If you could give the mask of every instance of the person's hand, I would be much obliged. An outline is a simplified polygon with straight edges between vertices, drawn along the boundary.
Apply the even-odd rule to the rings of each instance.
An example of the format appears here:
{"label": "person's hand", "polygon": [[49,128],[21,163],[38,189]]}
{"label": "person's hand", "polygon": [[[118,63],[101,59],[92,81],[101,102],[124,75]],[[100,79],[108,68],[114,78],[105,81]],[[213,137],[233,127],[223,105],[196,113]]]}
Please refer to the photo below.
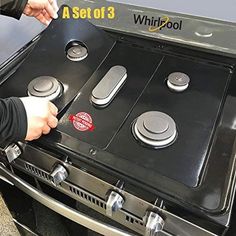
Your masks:
{"label": "person's hand", "polygon": [[29,97],[23,97],[25,98],[20,98],[25,108],[27,116],[28,127],[27,128],[27,134],[25,138],[25,140],[30,141],[37,139],[43,134],[47,134],[50,132],[51,128],[55,128],[57,126],[58,122],[57,118],[56,118],[58,111],[57,107],[54,104],[47,100],[43,98]]}
{"label": "person's hand", "polygon": [[32,16],[39,20],[42,23],[48,26],[52,19],[56,19],[58,17],[57,10],[58,12],[58,8],[56,0],[28,0],[28,1],[23,12],[24,14],[28,16]]}

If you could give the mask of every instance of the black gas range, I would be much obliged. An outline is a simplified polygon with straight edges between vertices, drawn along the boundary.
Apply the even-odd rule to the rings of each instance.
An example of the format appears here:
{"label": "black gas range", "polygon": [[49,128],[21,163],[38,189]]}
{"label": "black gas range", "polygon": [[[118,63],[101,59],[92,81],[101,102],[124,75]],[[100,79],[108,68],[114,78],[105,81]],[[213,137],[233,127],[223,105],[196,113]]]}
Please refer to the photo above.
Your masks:
{"label": "black gas range", "polygon": [[[0,174],[20,189],[43,204],[74,221],[105,235],[223,235],[229,226],[235,189],[235,121],[236,117],[235,104],[235,59],[215,55],[164,43],[113,32],[105,32],[85,20],[66,20],[58,19],[49,26],[33,50],[17,71],[0,86],[0,96],[3,98],[11,96],[35,96],[49,99],[59,107],[59,124],[57,128],[37,141],[31,142],[8,144],[1,155]],[[32,177],[71,198],[98,212],[125,227],[112,227],[80,212],[76,207],[67,206],[43,192],[40,188],[30,185],[27,178],[21,179],[21,172],[25,176]]]}

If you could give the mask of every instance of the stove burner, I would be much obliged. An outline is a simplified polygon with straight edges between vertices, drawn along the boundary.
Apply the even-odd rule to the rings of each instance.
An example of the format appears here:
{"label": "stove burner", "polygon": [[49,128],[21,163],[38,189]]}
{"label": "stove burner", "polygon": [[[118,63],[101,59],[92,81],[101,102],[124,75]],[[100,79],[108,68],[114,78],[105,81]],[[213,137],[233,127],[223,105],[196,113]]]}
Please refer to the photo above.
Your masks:
{"label": "stove burner", "polygon": [[177,134],[176,126],[174,121],[171,117],[164,113],[155,111],[152,111],[144,113],[137,118],[133,125],[133,133],[136,138],[146,144],[152,147],[156,148],[160,148],[168,146],[172,144],[176,138]]}
{"label": "stove burner", "polygon": [[171,73],[168,77],[167,84],[170,89],[177,92],[182,92],[188,88],[190,80],[189,76],[181,72],[173,72],[175,73]]}
{"label": "stove burner", "polygon": [[88,55],[88,52],[86,47],[79,44],[75,44],[71,46],[67,51],[67,58],[72,61],[81,61],[85,59]]}
{"label": "stove burner", "polygon": [[31,96],[46,98],[50,99],[48,100],[53,100],[59,96],[61,92],[62,88],[61,84],[58,81],[58,80],[53,77],[49,76],[41,76],[34,79],[29,83],[28,88],[28,95]]}

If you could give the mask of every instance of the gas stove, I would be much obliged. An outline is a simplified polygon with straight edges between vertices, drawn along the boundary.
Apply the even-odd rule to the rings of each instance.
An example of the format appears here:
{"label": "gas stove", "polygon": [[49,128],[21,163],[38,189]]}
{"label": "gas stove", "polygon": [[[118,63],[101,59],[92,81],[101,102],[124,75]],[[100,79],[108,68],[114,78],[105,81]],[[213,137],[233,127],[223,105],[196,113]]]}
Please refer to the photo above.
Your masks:
{"label": "gas stove", "polygon": [[[50,99],[59,109],[59,126],[49,134],[33,142],[20,142],[8,145],[1,154],[0,174],[22,190],[43,204],[74,221],[105,235],[223,235],[229,226],[235,188],[235,109],[235,59],[217,55],[149,39],[140,38],[120,33],[103,31],[85,20],[57,20],[52,22],[30,54],[17,71],[0,86],[0,93],[2,98],[13,96],[34,96]],[[28,184],[31,177],[68,197],[81,203],[103,215],[105,223],[80,212],[76,204],[67,206],[42,191],[41,187]],[[105,219],[111,219],[120,225],[110,226]],[[22,179],[21,174],[27,178]]]}

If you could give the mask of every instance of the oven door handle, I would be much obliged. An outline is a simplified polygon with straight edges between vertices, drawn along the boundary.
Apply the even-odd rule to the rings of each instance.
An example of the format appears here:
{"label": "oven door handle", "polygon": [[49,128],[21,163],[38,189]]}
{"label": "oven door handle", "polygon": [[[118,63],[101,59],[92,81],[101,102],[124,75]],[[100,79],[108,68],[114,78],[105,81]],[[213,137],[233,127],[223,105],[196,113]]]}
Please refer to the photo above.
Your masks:
{"label": "oven door handle", "polygon": [[44,193],[40,191],[23,180],[11,172],[0,162],[0,176],[2,175],[4,177],[18,188],[39,202],[47,207],[69,219],[86,227],[94,231],[103,235],[110,236],[130,236],[133,235],[124,231],[107,224],[105,224],[85,215],[85,214],[79,212],[63,204]]}

